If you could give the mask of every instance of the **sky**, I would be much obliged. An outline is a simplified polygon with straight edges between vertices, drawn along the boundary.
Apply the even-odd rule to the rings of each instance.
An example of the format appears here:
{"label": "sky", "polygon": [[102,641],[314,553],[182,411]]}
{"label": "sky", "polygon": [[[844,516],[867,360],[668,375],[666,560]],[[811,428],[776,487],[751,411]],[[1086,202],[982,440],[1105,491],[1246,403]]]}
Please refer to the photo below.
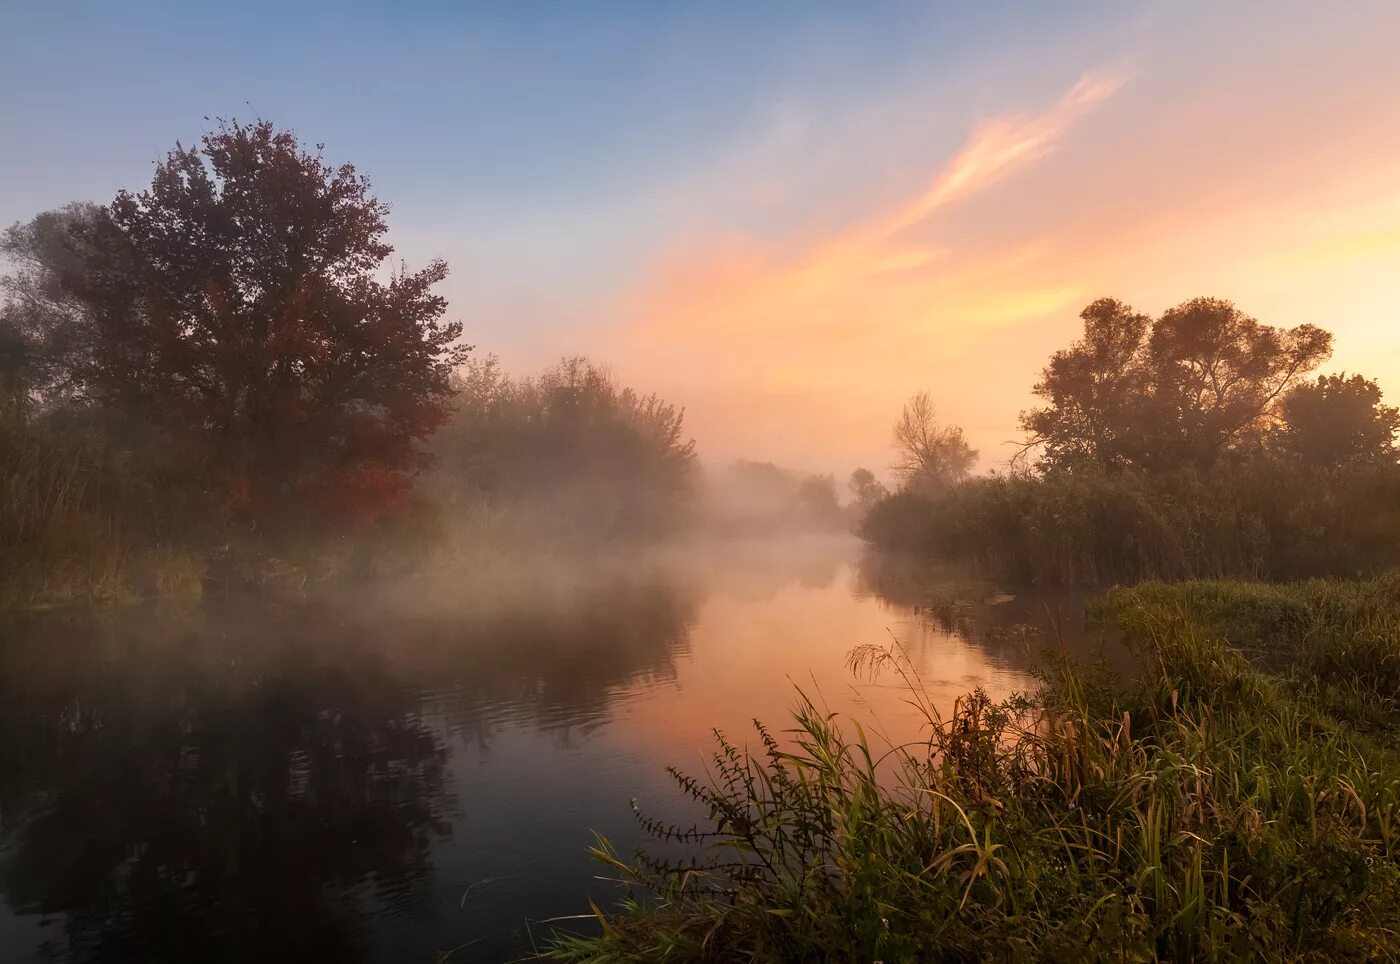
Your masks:
{"label": "sky", "polygon": [[119,188],[148,185],[153,165],[176,141],[193,142],[217,117],[266,118],[364,172],[390,207],[390,240],[411,268],[441,256],[453,271],[443,290],[475,349],[524,374],[580,352],[609,366],[622,381],[682,405],[702,455],[713,463],[748,457],[843,476],[859,464],[882,472],[891,460],[890,427],[906,397],[928,390],[943,420],[962,426],[989,471],[1014,454],[1020,413],[1049,354],[1076,338],[1082,307],[1110,295],[1154,314],[1197,295],[1225,296],[1268,325],[1320,324],[1336,335],[1330,370],[1363,373],[1400,397],[1400,58],[1400,3],[821,3],[264,2],[233,4],[0,0],[0,225],[76,200],[108,201]]}

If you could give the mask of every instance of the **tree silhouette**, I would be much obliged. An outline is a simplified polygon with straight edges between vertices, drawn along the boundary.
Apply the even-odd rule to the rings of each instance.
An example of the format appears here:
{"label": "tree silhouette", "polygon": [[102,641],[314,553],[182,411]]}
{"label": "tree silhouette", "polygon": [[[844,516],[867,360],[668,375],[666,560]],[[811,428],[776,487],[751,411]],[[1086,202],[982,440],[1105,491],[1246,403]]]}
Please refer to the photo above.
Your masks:
{"label": "tree silhouette", "polygon": [[960,427],[939,425],[929,394],[923,391],[913,396],[905,405],[893,430],[894,440],[898,459],[892,467],[904,490],[928,493],[945,489],[963,480],[976,462],[977,452],[968,446]]}
{"label": "tree silhouette", "polygon": [[1382,394],[1378,384],[1359,375],[1326,375],[1293,388],[1283,399],[1280,409],[1281,424],[1275,435],[1281,450],[1310,464],[1337,465],[1349,462],[1371,462],[1394,463],[1400,453],[1395,439],[1400,432],[1400,409],[1382,404]]}
{"label": "tree silhouette", "polygon": [[1229,452],[1260,443],[1276,415],[1281,395],[1331,354],[1331,334],[1309,324],[1285,330],[1263,325],[1223,299],[1198,298],[1166,311],[1156,322],[1114,299],[1100,299],[1083,310],[1084,336],[1069,348],[1055,353],[1033,391],[1048,404],[1021,414],[1022,427],[1031,435],[1027,447],[1039,447],[1042,467],[1119,469],[1124,467],[1165,468],[1182,465],[1209,466]]}
{"label": "tree silhouette", "polygon": [[877,502],[888,495],[887,489],[868,468],[858,467],[852,472],[848,482],[848,488],[858,512],[863,515]]}

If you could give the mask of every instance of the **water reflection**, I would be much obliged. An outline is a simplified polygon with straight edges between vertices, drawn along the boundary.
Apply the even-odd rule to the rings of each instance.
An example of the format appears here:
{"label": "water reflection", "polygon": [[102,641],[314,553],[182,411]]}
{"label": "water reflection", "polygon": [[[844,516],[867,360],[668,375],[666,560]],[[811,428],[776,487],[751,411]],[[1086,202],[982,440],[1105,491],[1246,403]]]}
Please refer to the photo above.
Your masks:
{"label": "water reflection", "polygon": [[413,903],[431,888],[430,841],[450,832],[443,778],[446,751],[379,655],[364,650],[328,655],[298,642],[310,627],[292,614],[285,638],[274,642],[245,618],[211,612],[222,633],[165,625],[158,619],[140,627],[91,615],[43,620],[20,633],[6,632],[0,714],[6,749],[4,806],[7,849],[1,881],[8,904],[19,913],[65,914],[61,935],[45,935],[49,951],[78,960],[217,959],[309,954],[314,957],[355,956],[372,900]]}
{"label": "water reflection", "polygon": [[896,637],[916,659],[936,696],[950,698],[976,684],[1002,693],[1026,684],[1028,624],[1040,619],[1033,603],[977,590],[952,606],[928,580],[877,559],[854,565],[849,543],[712,547],[629,571],[614,568],[524,597],[468,598],[424,582],[332,600],[285,602],[245,597],[107,613],[11,614],[0,622],[0,919],[0,951],[11,960],[432,959],[436,951],[459,947],[453,960],[493,960],[529,943],[521,921],[586,910],[593,870],[583,853],[594,827],[629,845],[634,833],[626,803],[633,796],[661,815],[678,806],[661,768],[696,761],[715,725],[741,736],[755,715],[781,726],[799,684],[841,711],[873,715],[895,740],[915,721],[889,683],[857,683],[843,669],[852,646]]}

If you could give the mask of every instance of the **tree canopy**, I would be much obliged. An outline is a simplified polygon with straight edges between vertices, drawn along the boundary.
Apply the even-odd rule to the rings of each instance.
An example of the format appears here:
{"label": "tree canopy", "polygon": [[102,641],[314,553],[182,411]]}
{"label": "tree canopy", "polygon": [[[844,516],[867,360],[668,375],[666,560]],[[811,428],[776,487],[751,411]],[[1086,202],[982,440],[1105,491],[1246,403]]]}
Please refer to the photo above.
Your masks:
{"label": "tree canopy", "polygon": [[194,147],[177,146],[157,166],[151,186],[139,192],[121,191],[109,206],[81,205],[43,215],[6,232],[3,249],[22,269],[7,282],[6,314],[34,347],[34,391],[122,412],[158,428],[167,444],[228,488],[237,501],[258,507],[301,493],[356,514],[372,514],[398,497],[423,459],[416,445],[449,415],[450,374],[468,349],[457,344],[462,326],[441,321],[447,303],[433,289],[448,273],[440,260],[416,272],[388,270],[387,209],[351,165],[332,166],[266,121],[248,125],[223,124]]}
{"label": "tree canopy", "polygon": [[875,504],[888,495],[887,489],[868,468],[858,467],[850,475],[847,486],[858,512],[863,515]]}
{"label": "tree canopy", "polygon": [[1113,470],[1126,467],[1161,468],[1183,465],[1210,466],[1227,453],[1259,443],[1277,416],[1282,395],[1330,355],[1332,335],[1311,324],[1284,330],[1262,324],[1223,299],[1196,298],[1164,312],[1156,321],[1113,299],[1100,299],[1081,312],[1085,332],[1080,340],[1053,355],[1033,391],[1047,404],[1023,413],[1020,422],[1029,435],[1028,447],[1039,447],[1042,467],[1053,469],[1087,467]]}
{"label": "tree canopy", "polygon": [[1349,462],[1395,462],[1400,454],[1396,439],[1400,431],[1400,409],[1382,404],[1382,394],[1378,384],[1361,376],[1341,374],[1320,376],[1316,381],[1299,384],[1284,397],[1280,408],[1281,422],[1274,435],[1283,451],[1309,464],[1334,465]]}

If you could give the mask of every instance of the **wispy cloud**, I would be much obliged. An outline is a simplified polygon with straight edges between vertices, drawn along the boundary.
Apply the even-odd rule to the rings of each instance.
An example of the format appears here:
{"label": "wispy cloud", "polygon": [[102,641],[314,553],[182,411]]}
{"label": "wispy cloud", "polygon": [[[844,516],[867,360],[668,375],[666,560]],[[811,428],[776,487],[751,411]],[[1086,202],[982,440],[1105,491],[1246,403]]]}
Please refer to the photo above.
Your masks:
{"label": "wispy cloud", "polygon": [[876,225],[871,235],[877,239],[885,239],[930,217],[946,205],[989,186],[1034,162],[1054,150],[1063,135],[1073,123],[1112,97],[1125,84],[1126,76],[1115,73],[1085,74],[1074,87],[1052,106],[1040,114],[1000,117],[983,124],[957,154],[936,176],[928,190]]}
{"label": "wispy cloud", "polygon": [[[710,327],[789,333],[813,322],[813,310],[831,298],[849,294],[852,285],[892,284],[909,292],[935,280],[948,251],[918,239],[916,228],[931,223],[942,208],[994,186],[1054,150],[1073,123],[1114,95],[1125,81],[1121,75],[1086,74],[1068,93],[1039,114],[998,116],[982,124],[950,160],[941,166],[924,191],[901,200],[873,217],[824,236],[759,240],[732,237],[705,242],[687,239],[662,259],[641,300],[638,324],[644,329],[688,337]],[[898,318],[866,319],[897,322]]]}
{"label": "wispy cloud", "polygon": [[[638,367],[660,372],[688,398],[702,401],[690,411],[698,433],[722,433],[742,446],[747,431],[795,429],[803,410],[866,385],[909,380],[908,368],[933,340],[946,350],[982,330],[1061,308],[1083,295],[1080,289],[1034,271],[1044,246],[1021,240],[979,257],[952,251],[929,240],[946,209],[996,187],[1055,151],[1078,120],[1111,98],[1125,82],[1121,75],[1088,74],[1045,110],[988,118],[918,189],[875,206],[875,213],[839,228],[797,235],[681,238],[657,260],[646,282],[628,296],[627,323],[617,338]],[[710,394],[715,378],[723,379],[728,401]],[[733,415],[746,409],[754,413],[745,426],[735,426]],[[866,186],[871,197],[884,192],[884,184]],[[872,432],[867,420],[853,430]]]}

